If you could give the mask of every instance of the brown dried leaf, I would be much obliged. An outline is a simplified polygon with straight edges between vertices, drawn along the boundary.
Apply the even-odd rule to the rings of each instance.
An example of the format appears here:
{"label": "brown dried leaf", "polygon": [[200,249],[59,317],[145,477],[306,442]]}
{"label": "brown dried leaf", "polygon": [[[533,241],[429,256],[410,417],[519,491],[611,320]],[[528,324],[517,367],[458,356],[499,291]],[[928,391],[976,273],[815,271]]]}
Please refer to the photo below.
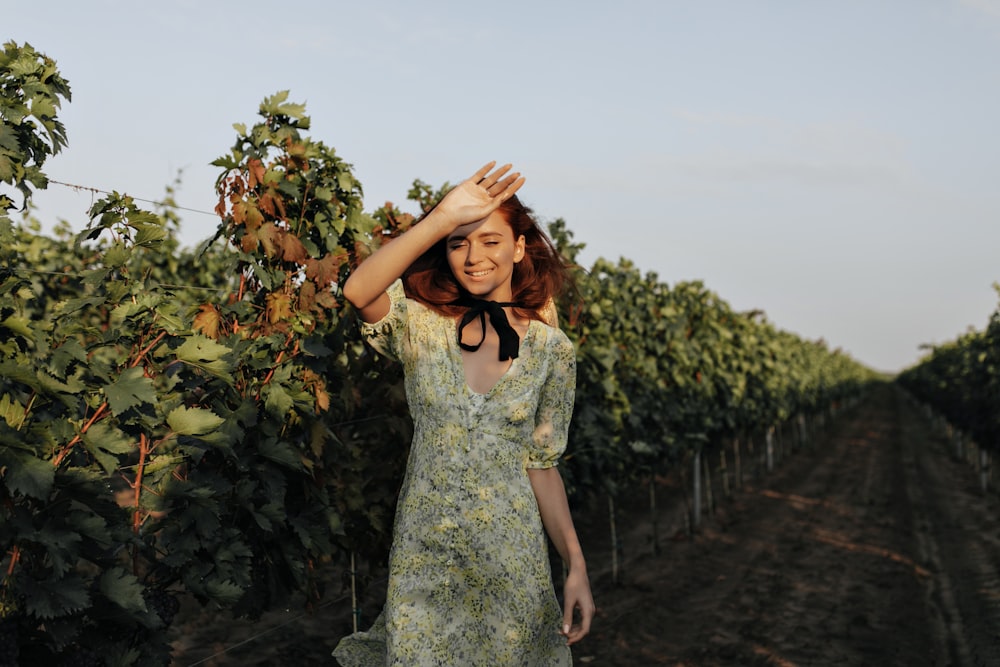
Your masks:
{"label": "brown dried leaf", "polygon": [[246,213],[246,226],[250,229],[256,229],[261,226],[264,220],[264,216],[259,209],[256,202],[252,200],[245,201]]}
{"label": "brown dried leaf", "polygon": [[325,310],[334,310],[338,309],[340,305],[337,300],[332,291],[324,289],[317,292],[315,298],[316,304]]}
{"label": "brown dried leaf", "polygon": [[273,195],[270,191],[268,191],[261,194],[258,201],[258,206],[264,213],[273,218],[276,210],[275,203],[275,199]]}
{"label": "brown dried leaf", "polygon": [[308,251],[298,237],[286,231],[282,230],[278,238],[278,242],[281,248],[281,256],[285,261],[294,262],[298,264],[304,264],[309,258]]}
{"label": "brown dried leaf", "polygon": [[262,162],[258,158],[254,158],[249,161],[247,166],[248,174],[248,187],[252,189],[263,182],[266,170]]}
{"label": "brown dried leaf", "polygon": [[278,292],[272,292],[267,295],[266,300],[266,312],[267,322],[271,324],[276,324],[280,322],[291,318],[293,314],[290,297],[286,294]]}
{"label": "brown dried leaf", "polygon": [[279,237],[282,232],[272,222],[262,224],[258,232],[259,238],[264,250],[265,256],[269,258],[278,258]]}
{"label": "brown dried leaf", "polygon": [[315,282],[318,288],[326,288],[338,279],[341,266],[347,261],[347,256],[346,252],[342,251],[341,252],[328,254],[318,260],[310,258],[305,261],[306,271],[306,277]]}
{"label": "brown dried leaf", "polygon": [[259,244],[258,231],[254,230],[246,230],[240,241],[240,247],[243,252],[248,253],[255,252]]}
{"label": "brown dried leaf", "polygon": [[213,304],[201,304],[198,314],[195,317],[193,323],[194,330],[199,331],[207,337],[214,339],[218,339],[221,320],[220,314]]}
{"label": "brown dried leaf", "polygon": [[246,219],[246,203],[241,200],[232,202],[232,218],[235,225],[239,226],[244,224]]}
{"label": "brown dried leaf", "polygon": [[329,410],[330,404],[330,398],[328,393],[324,387],[318,385],[314,387],[314,392],[316,400],[316,405],[319,411],[325,411]]}
{"label": "brown dried leaf", "polygon": [[316,289],[314,282],[307,281],[302,283],[299,289],[298,304],[300,312],[310,312],[315,309]]}

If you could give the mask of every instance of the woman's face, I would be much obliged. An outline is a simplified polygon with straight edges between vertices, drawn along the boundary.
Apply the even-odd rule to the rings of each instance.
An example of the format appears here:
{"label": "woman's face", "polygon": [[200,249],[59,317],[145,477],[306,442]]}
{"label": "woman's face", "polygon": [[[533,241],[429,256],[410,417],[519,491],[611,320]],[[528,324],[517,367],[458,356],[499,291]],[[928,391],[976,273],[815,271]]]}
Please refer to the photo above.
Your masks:
{"label": "woman's face", "polygon": [[459,285],[475,297],[502,302],[511,300],[511,286],[513,266],[523,258],[525,249],[525,240],[522,235],[515,240],[513,231],[501,212],[496,211],[483,220],[458,227],[446,240],[446,250],[448,263]]}

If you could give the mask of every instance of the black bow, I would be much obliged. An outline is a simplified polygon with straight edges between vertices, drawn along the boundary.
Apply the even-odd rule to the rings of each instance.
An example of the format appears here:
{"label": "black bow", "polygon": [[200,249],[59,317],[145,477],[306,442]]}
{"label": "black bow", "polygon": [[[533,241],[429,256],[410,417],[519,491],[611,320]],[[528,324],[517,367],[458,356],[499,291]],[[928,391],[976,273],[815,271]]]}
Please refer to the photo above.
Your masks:
{"label": "black bow", "polygon": [[[463,350],[474,352],[480,348],[486,337],[486,330],[485,315],[489,314],[491,323],[499,338],[499,361],[518,358],[520,340],[518,335],[509,322],[503,307],[518,307],[517,303],[503,303],[475,298],[470,296],[464,296],[453,303],[455,305],[466,306],[470,309],[462,316],[458,328],[458,343]],[[483,331],[482,339],[476,345],[469,345],[462,342],[462,333],[465,327],[478,317]]]}

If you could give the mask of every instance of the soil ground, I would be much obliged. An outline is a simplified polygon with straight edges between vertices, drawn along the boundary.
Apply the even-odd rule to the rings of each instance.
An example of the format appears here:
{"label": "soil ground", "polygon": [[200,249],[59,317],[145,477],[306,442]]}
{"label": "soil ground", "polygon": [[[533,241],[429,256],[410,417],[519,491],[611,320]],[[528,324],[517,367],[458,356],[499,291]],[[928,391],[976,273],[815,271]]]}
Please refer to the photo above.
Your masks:
{"label": "soil ground", "polygon": [[[622,557],[618,583],[613,582],[607,501],[573,511],[589,565],[598,613],[590,636],[573,648],[575,664],[599,666],[707,666],[758,665],[789,667],[848,665],[969,667],[1000,666],[1000,496],[981,493],[972,467],[953,458],[946,438],[904,394],[885,386],[854,407],[843,411],[803,449],[785,446],[773,471],[764,473],[760,456],[743,450],[743,484],[726,494],[718,473],[711,484],[715,507],[707,506],[699,525],[692,531],[680,476],[656,480],[658,549],[655,554],[648,487],[619,499],[616,512]],[[174,664],[180,666],[334,665],[329,652],[351,625],[350,599],[340,593],[342,573],[331,573],[333,595],[310,613],[297,608],[269,613],[256,623],[234,621],[224,615],[189,609],[178,622]],[[379,608],[380,586],[372,585],[361,602],[369,621]],[[722,459],[716,451],[708,455],[717,473]]]}

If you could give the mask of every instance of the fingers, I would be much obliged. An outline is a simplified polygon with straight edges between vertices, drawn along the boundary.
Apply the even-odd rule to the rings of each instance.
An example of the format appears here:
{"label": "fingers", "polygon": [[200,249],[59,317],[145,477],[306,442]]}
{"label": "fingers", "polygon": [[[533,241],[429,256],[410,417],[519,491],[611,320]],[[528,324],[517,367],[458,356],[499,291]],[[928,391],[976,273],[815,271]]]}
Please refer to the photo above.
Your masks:
{"label": "fingers", "polygon": [[[571,645],[579,641],[589,634],[592,620],[596,610],[592,600],[588,594],[579,600],[574,595],[567,595],[564,605],[564,613],[562,633],[567,638],[567,645]],[[574,623],[574,612],[579,609],[580,619],[579,623]]]}
{"label": "fingers", "polygon": [[569,630],[562,633],[566,638],[567,645],[571,645],[581,640],[589,634],[592,615],[583,615],[580,623],[575,623],[567,625],[564,624],[564,631],[567,626]]}
{"label": "fingers", "polygon": [[568,638],[573,630],[573,618],[575,605],[575,601],[567,594],[564,604],[564,613],[562,630],[562,634]]}
{"label": "fingers", "polygon": [[500,202],[508,199],[516,193],[525,182],[525,178],[518,172],[508,173],[512,167],[510,163],[494,168],[497,162],[491,161],[478,170],[468,181],[479,186],[492,198],[499,198]]}
{"label": "fingers", "polygon": [[487,188],[487,192],[493,197],[498,197],[502,200],[509,199],[524,183],[526,179],[517,172],[511,174]]}
{"label": "fingers", "polygon": [[[488,168],[485,173],[481,176],[477,184],[478,184],[487,189],[491,187],[495,184],[511,169],[512,165],[508,163],[497,168],[491,172]],[[495,165],[495,162],[491,162],[489,166]],[[483,171],[482,169],[477,174]]]}
{"label": "fingers", "polygon": [[475,184],[480,183],[483,179],[495,165],[496,161],[495,160],[489,162],[482,167],[472,175],[469,180]]}
{"label": "fingers", "polygon": [[443,214],[457,226],[485,218],[494,212],[523,186],[525,179],[519,172],[510,173],[511,165],[507,164],[497,167],[494,160],[483,166],[470,177],[449,192],[437,207],[437,212]]}
{"label": "fingers", "polygon": [[592,620],[596,610],[592,603],[589,605],[581,605],[581,621],[578,625],[572,626],[568,639],[568,644],[572,644],[582,639],[589,634]]}

